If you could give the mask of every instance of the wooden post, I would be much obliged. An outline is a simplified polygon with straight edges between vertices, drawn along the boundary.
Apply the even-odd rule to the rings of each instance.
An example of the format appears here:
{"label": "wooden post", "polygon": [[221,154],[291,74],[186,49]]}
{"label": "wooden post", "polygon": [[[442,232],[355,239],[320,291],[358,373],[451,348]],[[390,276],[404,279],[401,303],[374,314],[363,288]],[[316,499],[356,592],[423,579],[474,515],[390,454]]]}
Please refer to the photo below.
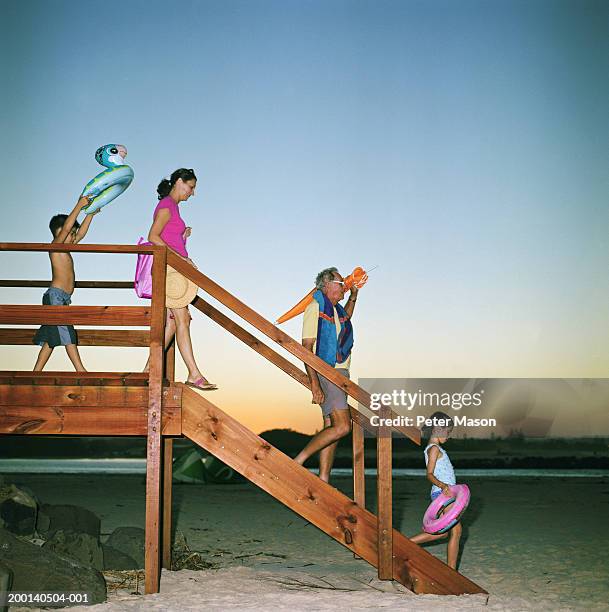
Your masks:
{"label": "wooden post", "polygon": [[364,432],[363,427],[359,424],[353,421],[352,426],[352,438],[353,460],[353,481],[354,501],[363,508],[365,508],[365,477]]}
{"label": "wooden post", "polygon": [[173,451],[173,439],[166,436],[163,440],[163,492],[162,537],[162,567],[168,569],[172,569],[172,473]]}
{"label": "wooden post", "polygon": [[167,350],[165,354],[165,377],[170,381],[175,381],[175,337]]}
{"label": "wooden post", "polygon": [[[352,468],[353,470],[353,498],[357,505],[365,509],[365,487],[364,442],[363,427],[358,423],[352,420],[352,440],[353,462]],[[354,553],[354,558],[361,559],[358,555]]]}
{"label": "wooden post", "polygon": [[[393,576],[393,538],[392,515],[392,447],[391,428],[387,426],[381,426],[378,431],[377,446],[377,515],[378,519],[377,528],[378,556],[378,576],[380,580],[391,580]],[[382,420],[390,417],[391,410],[385,407],[380,409],[379,416]]]}
{"label": "wooden post", "polygon": [[145,555],[145,594],[158,593],[160,585],[160,557],[159,553],[160,527],[161,449],[161,422],[164,330],[165,324],[165,292],[166,264],[167,251],[165,247],[155,247],[153,251],[151,328],[150,337],[149,402],[148,406],[146,500]]}
{"label": "wooden post", "polygon": [[[164,437],[163,460],[163,508],[162,527],[163,531],[162,538],[162,566],[167,569],[171,569],[172,550],[172,472],[173,450],[173,439],[169,437]],[[167,350],[165,354],[165,375],[168,380],[172,382],[175,380],[175,340]]]}

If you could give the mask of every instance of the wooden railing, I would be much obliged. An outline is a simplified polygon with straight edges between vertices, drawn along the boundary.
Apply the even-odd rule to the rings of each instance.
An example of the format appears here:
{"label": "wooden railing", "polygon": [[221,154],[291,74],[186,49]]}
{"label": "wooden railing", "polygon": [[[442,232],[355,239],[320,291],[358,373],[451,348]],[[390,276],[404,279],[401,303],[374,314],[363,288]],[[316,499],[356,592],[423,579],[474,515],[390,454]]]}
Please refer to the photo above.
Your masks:
{"label": "wooden railing", "polygon": [[[163,347],[165,316],[165,280],[167,263],[203,290],[287,351],[344,390],[357,403],[350,406],[353,429],[353,485],[355,502],[365,508],[364,430],[371,431],[377,438],[378,574],[381,579],[392,579],[392,432],[399,432],[419,444],[420,432],[414,427],[375,428],[370,425],[369,413],[362,412],[361,406],[370,408],[370,395],[355,383],[347,379],[292,338],[184,260],[167,251],[166,247],[113,245],[73,245],[0,243],[0,251],[25,251],[152,254],[154,258],[153,269],[153,296],[150,306],[34,306],[0,305],[0,324],[50,324],[144,326],[150,330],[79,330],[79,344],[93,346],[149,346],[150,358],[148,420],[146,527],[146,550],[158,550],[158,513],[161,466],[161,415],[162,383],[164,372],[172,381],[174,376],[173,351],[168,355],[170,359],[164,364]],[[304,386],[311,388],[307,374],[198,296],[192,305]],[[30,344],[35,328],[0,328],[0,344]],[[118,289],[132,288],[134,283],[121,281],[76,281],[77,288]],[[48,281],[1,280],[0,287],[44,287],[50,285]],[[169,530],[164,530],[163,563],[168,567],[170,561]],[[164,484],[164,507],[171,504],[170,482]],[[379,416],[389,418],[397,416],[391,409],[383,409]],[[171,458],[171,439],[167,439],[165,458]],[[150,576],[158,576],[158,566],[152,564]],[[147,592],[154,592],[155,586],[147,583]],[[171,465],[165,465],[165,473],[171,473]]]}
{"label": "wooden railing", "polygon": [[[12,325],[41,324],[51,324],[137,326],[147,327],[147,330],[107,329],[92,329],[82,328],[78,330],[79,345],[89,346],[150,347],[153,302],[148,306],[74,306],[0,305],[0,323]],[[150,253],[165,251],[163,247],[116,245],[84,245],[0,243],[0,251],[46,251],[50,252],[65,251],[101,253]],[[0,345],[30,345],[37,328],[0,328]],[[108,289],[133,289],[133,281],[75,281],[75,288]],[[0,288],[47,288],[51,283],[47,280],[31,280],[5,279],[0,281]]]}
{"label": "wooden railing", "polygon": [[[84,328],[78,330],[78,344],[82,346],[127,347],[150,347],[150,330],[100,329],[88,329]],[[22,328],[0,328],[0,345],[30,345],[37,328]],[[135,284],[131,281],[75,281],[75,288],[98,289],[133,289]],[[9,280],[0,280],[0,287],[9,288],[48,288],[52,282],[47,280],[26,280],[13,279]],[[108,319],[104,318],[104,325]]]}

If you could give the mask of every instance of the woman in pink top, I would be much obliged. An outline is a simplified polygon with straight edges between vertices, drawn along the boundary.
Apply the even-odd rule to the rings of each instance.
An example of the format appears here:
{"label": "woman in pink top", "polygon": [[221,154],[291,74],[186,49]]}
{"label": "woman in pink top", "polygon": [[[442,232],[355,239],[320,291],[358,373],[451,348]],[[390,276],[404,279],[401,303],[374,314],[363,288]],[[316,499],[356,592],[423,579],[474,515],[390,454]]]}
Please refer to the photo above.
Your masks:
{"label": "woman in pink top", "polygon": [[[186,249],[186,239],[190,236],[191,228],[186,226],[179,213],[179,204],[188,200],[194,193],[197,179],[192,169],[180,168],[172,173],[170,179],[163,179],[157,189],[158,196],[160,200],[154,212],[154,220],[148,235],[148,240],[155,245],[167,246],[170,250],[193,265]],[[168,309],[165,331],[165,345],[167,349],[175,334],[177,341],[177,345],[189,372],[186,384],[193,387],[204,390],[212,390],[218,388],[202,375],[195,361],[190,333],[190,322],[191,318],[187,307]]]}

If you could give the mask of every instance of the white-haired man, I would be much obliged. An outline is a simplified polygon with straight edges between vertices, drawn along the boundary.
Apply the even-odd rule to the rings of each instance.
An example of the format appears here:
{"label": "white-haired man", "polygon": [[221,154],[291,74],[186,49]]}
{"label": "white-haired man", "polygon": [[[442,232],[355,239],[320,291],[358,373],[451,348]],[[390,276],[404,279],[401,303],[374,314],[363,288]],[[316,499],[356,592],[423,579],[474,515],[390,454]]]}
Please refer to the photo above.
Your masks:
{"label": "white-haired man", "polygon": [[[316,290],[313,301],[307,307],[304,313],[302,341],[303,346],[318,356],[348,379],[353,341],[353,330],[351,321],[359,289],[355,285],[351,288],[348,300],[343,308],[338,302],[344,298],[345,292],[344,280],[335,267],[322,270],[316,277]],[[314,436],[300,453],[295,457],[295,461],[302,465],[310,456],[319,451],[319,477],[328,483],[338,440],[349,434],[351,427],[350,413],[345,392],[313,369],[309,365],[304,364],[311,384],[312,402],[321,406],[324,423],[324,428]]]}

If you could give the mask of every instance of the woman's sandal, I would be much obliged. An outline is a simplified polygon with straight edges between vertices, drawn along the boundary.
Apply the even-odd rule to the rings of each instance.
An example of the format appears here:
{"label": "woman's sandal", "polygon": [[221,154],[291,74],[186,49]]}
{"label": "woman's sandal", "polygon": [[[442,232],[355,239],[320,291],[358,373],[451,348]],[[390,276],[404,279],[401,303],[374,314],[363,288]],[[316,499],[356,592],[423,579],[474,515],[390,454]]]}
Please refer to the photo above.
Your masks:
{"label": "woman's sandal", "polygon": [[203,378],[200,378],[193,382],[187,381],[184,384],[189,387],[205,391],[217,390],[218,389],[217,385],[209,382],[205,383]]}

